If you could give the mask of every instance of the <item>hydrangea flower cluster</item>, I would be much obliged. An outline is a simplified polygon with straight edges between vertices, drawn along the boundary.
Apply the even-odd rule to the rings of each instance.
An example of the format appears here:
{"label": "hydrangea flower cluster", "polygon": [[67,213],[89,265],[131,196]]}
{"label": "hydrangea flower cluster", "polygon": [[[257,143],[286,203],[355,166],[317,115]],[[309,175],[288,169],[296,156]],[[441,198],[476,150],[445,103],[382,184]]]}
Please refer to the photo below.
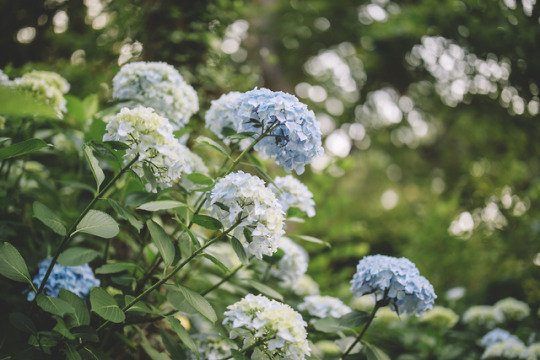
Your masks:
{"label": "hydrangea flower cluster", "polygon": [[504,315],[505,319],[512,320],[520,321],[529,316],[531,311],[529,305],[526,303],[513,298],[507,298],[499,301],[494,305],[495,309],[499,310]]}
{"label": "hydrangea flower cluster", "polygon": [[520,341],[518,338],[513,335],[511,335],[508,331],[498,328],[492,330],[483,336],[480,342],[480,343],[484,348],[488,348],[493,345],[500,342],[505,341],[509,339],[513,339],[519,341]]}
{"label": "hydrangea flower cluster", "polygon": [[62,94],[66,94],[70,89],[70,85],[67,80],[55,72],[34,70],[30,72],[23,75],[22,78],[39,80],[43,81],[49,85],[58,89]]}
{"label": "hydrangea flower cluster", "polygon": [[301,276],[293,290],[298,296],[318,295],[320,293],[319,286],[309,275],[305,275]]}
{"label": "hydrangea flower cluster", "polygon": [[31,93],[33,97],[50,105],[56,112],[59,117],[63,116],[62,114],[67,111],[65,98],[64,98],[63,93],[58,86],[60,86],[59,84],[55,84],[50,76],[46,81],[43,77],[33,76],[26,76],[26,74],[9,82],[8,85],[19,91]]}
{"label": "hydrangea flower cluster", "polygon": [[527,351],[527,347],[519,340],[511,338],[504,341],[498,342],[487,348],[483,354],[481,359],[520,359]]}
{"label": "hydrangea flower cluster", "polygon": [[309,257],[305,249],[287,237],[284,236],[279,239],[278,248],[282,250],[284,254],[277,264],[273,266],[270,273],[274,276],[282,280],[282,286],[288,288],[295,288],[299,280],[306,272],[308,267]]}
{"label": "hydrangea flower cluster", "polygon": [[276,92],[263,88],[246,92],[239,97],[236,111],[233,116],[238,121],[237,132],[249,132],[260,133],[275,125],[270,134],[255,145],[255,150],[259,152],[262,157],[273,159],[288,172],[294,171],[299,174],[303,173],[305,165],[311,163],[313,159],[323,153],[323,149],[321,145],[321,132],[313,112],[307,109],[306,105],[300,102],[295,96],[281,92]]}
{"label": "hydrangea flower cluster", "polygon": [[265,342],[257,347],[251,359],[265,359],[265,353],[270,354],[272,359],[302,360],[311,353],[307,339],[306,324],[301,315],[285,304],[267,298],[261,295],[248,294],[241,300],[227,307],[223,324],[232,327],[230,335],[233,340],[238,337],[243,338],[244,346],[249,346],[260,341]]}
{"label": "hydrangea flower cluster", "polygon": [[9,82],[9,78],[0,68],[0,84],[3,85],[7,85]]}
{"label": "hydrangea flower cluster", "polygon": [[[200,359],[211,360],[221,360],[231,355],[231,349],[236,348],[232,342],[227,339],[225,339],[218,334],[213,332],[199,333],[192,335],[192,337],[197,347]],[[195,353],[191,351],[187,351],[186,354],[189,360],[196,360],[198,359]]]}
{"label": "hydrangea flower cluster", "polygon": [[531,344],[527,347],[525,351],[521,354],[521,358],[527,360],[536,360],[540,359],[540,342],[539,342]]}
{"label": "hydrangea flower cluster", "polygon": [[440,306],[434,306],[433,309],[429,310],[420,317],[420,321],[423,322],[428,323],[436,327],[444,329],[449,329],[455,326],[459,320],[459,316],[451,309]]}
{"label": "hydrangea flower cluster", "polygon": [[235,130],[237,129],[237,120],[234,114],[238,105],[237,104],[238,100],[243,93],[233,91],[222,95],[219,99],[211,101],[211,105],[205,116],[205,126],[214,133],[228,145],[230,141],[223,133],[224,128],[229,128]]}
{"label": "hydrangea flower cluster", "polygon": [[384,296],[390,300],[390,305],[399,313],[409,313],[420,314],[433,307],[436,296],[432,286],[427,279],[420,275],[418,270],[412,262],[405,258],[396,258],[388,256],[378,255],[364,257],[357,266],[357,270],[351,282],[351,292],[357,297],[367,294],[374,293],[382,298]]}
{"label": "hydrangea flower cluster", "polygon": [[306,213],[309,218],[315,216],[315,203],[313,199],[313,195],[309,190],[307,186],[291,175],[288,175],[284,177],[277,177],[274,179],[274,183],[269,186],[271,190],[275,193],[285,213],[290,207],[294,207],[298,208]]}
{"label": "hydrangea flower cluster", "polygon": [[188,84],[174,67],[168,64],[161,62],[134,62],[123,66],[113,79],[113,97],[117,99],[134,101],[142,105],[154,108],[159,114],[166,117],[171,120],[176,129],[181,128],[188,122],[190,117],[199,110],[198,98],[195,90]]}
{"label": "hydrangea flower cluster", "polygon": [[330,317],[339,318],[344,315],[349,313],[353,310],[343,303],[340,299],[330,296],[312,295],[304,298],[303,302],[298,305],[298,309],[302,311],[307,311],[310,315],[315,317],[322,318]]}
{"label": "hydrangea flower cluster", "polygon": [[139,155],[138,161],[132,166],[133,171],[142,178],[145,174],[144,166],[148,166],[154,177],[153,181],[145,184],[148,191],[156,192],[158,188],[164,188],[169,187],[185,173],[191,173],[196,166],[195,155],[185,146],[180,144],[173,134],[173,127],[167,119],[158,115],[153,109],[139,106],[132,109],[124,108],[109,120],[106,127],[107,133],[103,136],[103,141],[117,141],[125,143],[129,146],[124,157],[124,162],[127,163]]}
{"label": "hydrangea flower cluster", "polygon": [[[100,286],[100,281],[96,279],[92,270],[88,264],[77,266],[64,266],[55,264],[49,277],[43,289],[43,294],[54,297],[58,297],[60,289],[64,289],[70,291],[83,298],[88,296],[91,288]],[[32,281],[36,288],[40,286],[48,268],[51,263],[51,258],[46,258],[39,263],[38,268],[38,272]],[[32,290],[28,292],[27,300],[31,301],[35,298],[35,294]]]}
{"label": "hydrangea flower cluster", "polygon": [[[268,189],[260,178],[243,172],[239,171],[230,174],[218,180],[208,196],[208,202],[212,215],[219,219],[226,228],[230,227],[242,218],[241,222],[234,230],[234,236],[241,240],[249,253],[260,259],[265,255],[271,255],[277,250],[278,242],[283,234],[284,217],[283,212],[274,194]],[[246,236],[246,231],[250,231],[252,236]]]}
{"label": "hydrangea flower cluster", "polygon": [[479,306],[473,306],[468,309],[463,315],[463,322],[469,325],[479,327],[483,327],[489,329],[493,328],[504,321],[504,315],[500,310],[491,306],[481,305]]}

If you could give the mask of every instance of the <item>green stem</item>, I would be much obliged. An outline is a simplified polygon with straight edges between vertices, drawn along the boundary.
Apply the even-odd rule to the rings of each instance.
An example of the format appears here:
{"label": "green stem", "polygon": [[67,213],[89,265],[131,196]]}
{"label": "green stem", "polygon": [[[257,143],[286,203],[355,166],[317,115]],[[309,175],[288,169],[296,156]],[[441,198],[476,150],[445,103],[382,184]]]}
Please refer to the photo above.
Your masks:
{"label": "green stem", "polygon": [[246,265],[244,265],[242,264],[235,268],[232,272],[217,283],[209,288],[205,290],[200,294],[203,296],[204,296],[218,288],[223,284],[229,280],[241,269]]}
{"label": "green stem", "polygon": [[84,217],[92,208],[98,200],[104,196],[104,195],[121,176],[138,160],[138,156],[132,160],[124,167],[122,168],[120,172],[109,181],[106,186],[101,189],[83,211],[71,226],[60,244],[51,262],[39,287],[36,293],[36,297],[42,292],[45,285],[60,254],[67,245],[73,236],[76,232],[76,228],[80,222]]}
{"label": "green stem", "polygon": [[[240,219],[228,229],[224,232],[217,236],[211,239],[204,245],[195,251],[187,258],[182,262],[175,267],[169,274],[154,284],[138,296],[128,304],[122,308],[122,311],[125,312],[140,301],[154,290],[163,284],[175,275],[176,273],[208,247],[225,236],[233,230],[240,224],[243,219]],[[98,331],[105,327],[111,322],[106,321],[96,329]]]}
{"label": "green stem", "polygon": [[349,346],[340,358],[340,360],[344,360],[346,356],[350,353],[355,346],[362,338],[373,320],[379,308],[382,306],[380,302],[377,302],[374,307],[374,308],[367,321],[360,333],[350,346]]}

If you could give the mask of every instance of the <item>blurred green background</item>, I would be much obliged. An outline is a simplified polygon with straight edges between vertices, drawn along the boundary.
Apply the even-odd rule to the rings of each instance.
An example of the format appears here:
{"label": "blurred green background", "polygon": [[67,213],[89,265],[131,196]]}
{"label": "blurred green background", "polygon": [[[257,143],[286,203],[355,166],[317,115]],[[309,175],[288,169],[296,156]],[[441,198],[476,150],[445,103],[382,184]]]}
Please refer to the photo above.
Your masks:
{"label": "blurred green background", "polygon": [[532,0],[424,0],[420,1],[276,0],[241,1],[215,0],[95,0],[74,1],[0,0],[0,66],[11,78],[33,68],[57,71],[72,84],[71,93],[81,98],[96,93],[104,104],[110,99],[111,80],[121,65],[134,60],[164,61],[176,66],[198,92],[202,109],[189,126],[199,132],[210,101],[231,90],[245,91],[257,86],[293,93],[314,110],[322,127],[326,152],[301,178],[315,195],[317,215],[295,229],[329,242],[333,247],[308,246],[312,258],[308,272],[320,285],[323,293],[349,297],[348,283],[361,256],[377,253],[409,257],[433,284],[441,299],[449,288],[465,286],[467,303],[490,304],[509,295],[531,303],[535,312],[540,302],[540,156],[539,95],[540,69],[539,24],[540,6]]}

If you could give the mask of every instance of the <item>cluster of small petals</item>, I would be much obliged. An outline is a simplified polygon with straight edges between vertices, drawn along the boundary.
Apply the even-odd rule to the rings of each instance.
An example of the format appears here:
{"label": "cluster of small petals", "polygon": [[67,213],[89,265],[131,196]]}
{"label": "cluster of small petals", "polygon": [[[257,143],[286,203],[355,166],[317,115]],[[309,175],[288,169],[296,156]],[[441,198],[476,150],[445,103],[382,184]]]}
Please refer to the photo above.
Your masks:
{"label": "cluster of small petals", "polygon": [[304,275],[302,276],[301,276],[297,283],[295,288],[293,290],[296,294],[300,296],[317,295],[320,293],[319,285],[308,275]]}
{"label": "cluster of small petals", "polygon": [[107,133],[103,136],[103,141],[118,141],[127,144],[129,148],[124,156],[124,162],[127,163],[138,156],[138,160],[131,168],[142,178],[145,174],[144,167],[145,163],[154,175],[155,181],[144,184],[148,191],[156,192],[158,188],[166,188],[172,186],[173,182],[179,180],[182,174],[192,172],[195,167],[193,160],[194,154],[185,146],[179,143],[173,134],[173,127],[167,119],[158,115],[153,109],[139,106],[132,109],[124,108],[109,120],[106,127]]}
{"label": "cluster of small petals", "polygon": [[222,95],[219,99],[211,101],[211,105],[205,116],[205,126],[223,140],[226,144],[230,144],[230,140],[222,133],[225,128],[236,130],[238,122],[236,120],[235,112],[237,108],[237,103],[242,93],[233,91]]}
{"label": "cluster of small petals", "polygon": [[9,85],[18,91],[29,93],[36,99],[44,102],[50,105],[56,112],[60,118],[67,110],[66,105],[66,101],[61,91],[57,87],[53,86],[46,81],[42,79],[34,77],[24,77],[17,78],[10,82]]}
{"label": "cluster of small petals", "polygon": [[422,322],[428,323],[439,328],[449,329],[456,325],[459,320],[459,316],[451,309],[440,306],[434,306],[433,308],[422,315],[419,320]]}
{"label": "cluster of small petals", "polygon": [[[260,259],[265,255],[272,255],[277,249],[279,240],[283,234],[284,217],[283,212],[275,196],[260,178],[243,172],[239,171],[230,174],[218,180],[209,194],[208,205],[213,216],[219,219],[226,228],[230,227],[241,219],[240,223],[234,230],[234,235],[241,240],[249,253]],[[244,230],[249,230],[251,234],[250,238],[246,238]]]}
{"label": "cluster of small petals", "polygon": [[271,272],[272,275],[282,280],[282,286],[289,288],[295,288],[299,280],[306,272],[308,267],[309,257],[305,249],[287,237],[284,236],[279,239],[278,248],[282,250],[284,254],[277,264],[272,267]]}
{"label": "cluster of small petals", "polygon": [[515,320],[519,321],[522,320],[530,315],[530,308],[528,304],[524,302],[518,300],[514,298],[505,298],[495,303],[494,307],[498,310],[503,313],[505,319],[511,320]]}
{"label": "cluster of small petals", "polygon": [[236,348],[231,341],[220,336],[216,333],[210,332],[211,333],[199,333],[192,335],[192,337],[197,347],[199,358],[193,351],[188,351],[187,355],[190,360],[202,359],[209,360],[220,360],[226,358],[231,355],[231,349]]}
{"label": "cluster of small petals", "polygon": [[306,213],[308,217],[313,217],[315,214],[313,195],[305,185],[297,179],[291,175],[288,175],[284,177],[276,177],[273,184],[270,185],[271,190],[275,193],[285,213],[290,207],[294,207],[298,208]]}
{"label": "cluster of small petals", "polygon": [[[49,277],[43,289],[43,294],[54,297],[58,297],[60,289],[64,289],[70,291],[83,298],[88,296],[91,288],[100,286],[100,281],[96,279],[92,270],[87,264],[79,266],[64,266],[55,264]],[[51,263],[51,258],[46,258],[39,263],[38,272],[32,281],[36,288],[40,286],[48,268]],[[35,292],[29,291],[27,298],[31,302],[35,297]]]}
{"label": "cluster of small petals", "polygon": [[8,85],[9,83],[9,78],[0,68],[0,85]]}
{"label": "cluster of small petals", "polygon": [[482,359],[523,359],[522,355],[526,353],[527,347],[519,339],[513,338],[509,338],[509,339],[502,341],[496,343],[487,348],[482,355]]}
{"label": "cluster of small petals", "polygon": [[484,348],[488,348],[497,343],[508,340],[509,339],[513,339],[519,341],[520,341],[518,338],[513,335],[511,335],[508,331],[498,328],[492,330],[483,336],[480,342],[480,343]]}
{"label": "cluster of small petals", "polygon": [[182,127],[188,122],[190,117],[199,110],[198,98],[195,90],[185,81],[177,70],[171,65],[161,62],[134,62],[123,66],[113,79],[113,97],[117,99],[134,101],[142,105],[154,108],[159,114],[166,117],[171,120],[176,129]]}
{"label": "cluster of small petals", "polygon": [[245,346],[249,346],[259,341],[265,341],[255,350],[254,359],[263,358],[256,355],[262,353],[271,354],[271,359],[304,360],[310,353],[306,330],[307,325],[300,314],[287,305],[267,298],[261,295],[249,294],[238,302],[227,307],[223,324],[231,327],[230,337],[234,339],[238,337],[242,338]]}
{"label": "cluster of small petals", "polygon": [[463,322],[471,326],[480,327],[491,329],[504,322],[504,314],[499,310],[491,306],[483,305],[470,307],[463,315]]}
{"label": "cluster of small petals", "polygon": [[399,313],[413,313],[418,315],[432,308],[436,297],[434,290],[429,281],[420,275],[418,270],[414,264],[405,258],[397,258],[380,255],[366,256],[359,262],[356,272],[351,282],[351,292],[357,297],[367,294],[374,293],[379,296],[385,295],[390,301],[391,306]]}
{"label": "cluster of small petals", "polygon": [[536,360],[540,359],[540,342],[537,342],[530,345],[523,351],[521,355],[521,359],[528,360]]}
{"label": "cluster of small petals", "polygon": [[242,94],[235,104],[237,108],[234,115],[237,122],[237,131],[260,133],[274,126],[270,134],[255,145],[255,149],[262,157],[273,159],[288,172],[294,171],[299,174],[303,173],[305,165],[311,163],[313,159],[323,153],[323,149],[321,145],[321,132],[313,112],[307,109],[306,105],[300,102],[295,96],[281,92],[275,92],[264,88],[252,90]]}
{"label": "cluster of small petals", "polygon": [[62,94],[66,94],[70,89],[70,85],[67,80],[55,72],[34,70],[30,72],[23,75],[22,78],[29,79],[43,80],[45,82],[49,85],[58,89]]}
{"label": "cluster of small petals", "polygon": [[312,295],[304,298],[303,302],[298,305],[298,309],[302,311],[307,311],[310,315],[315,317],[322,318],[330,317],[339,318],[342,316],[351,312],[351,308],[344,304],[340,299],[330,296]]}

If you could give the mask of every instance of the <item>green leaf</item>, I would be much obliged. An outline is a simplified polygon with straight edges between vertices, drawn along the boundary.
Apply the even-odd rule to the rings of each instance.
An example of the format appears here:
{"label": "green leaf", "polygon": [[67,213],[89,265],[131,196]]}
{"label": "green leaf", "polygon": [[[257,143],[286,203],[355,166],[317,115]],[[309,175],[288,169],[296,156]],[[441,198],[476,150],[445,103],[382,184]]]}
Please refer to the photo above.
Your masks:
{"label": "green leaf", "polygon": [[86,302],[82,298],[75,294],[65,289],[61,289],[59,292],[59,298],[67,302],[74,308],[74,312],[69,314],[70,319],[72,320],[71,325],[75,327],[79,326],[88,325],[90,324],[90,314],[87,307]]}
{"label": "green leaf", "polygon": [[344,331],[349,329],[349,327],[341,324],[340,323],[339,319],[331,317],[326,317],[328,318],[319,319],[315,321],[313,325],[315,329],[321,332],[328,333],[335,333],[340,331]]}
{"label": "green leaf", "polygon": [[82,360],[82,358],[80,354],[77,351],[75,346],[69,343],[65,343],[65,347],[63,350],[64,354],[66,355],[66,359],[69,360]]}
{"label": "green leaf", "polygon": [[171,265],[174,259],[175,255],[175,249],[172,242],[170,238],[163,228],[153,221],[149,219],[146,224],[148,228],[152,239],[158,250],[163,258],[164,262],[167,267]]}
{"label": "green leaf", "polygon": [[231,245],[234,251],[238,257],[240,261],[244,264],[248,264],[249,260],[244,247],[240,241],[235,237],[231,237],[230,242],[231,240]]}
{"label": "green leaf", "polygon": [[187,179],[195,184],[204,185],[212,185],[214,181],[213,180],[213,179],[203,174],[199,173],[192,173],[187,175]]}
{"label": "green leaf", "polygon": [[[196,310],[209,320],[213,322],[217,321],[217,316],[213,308],[207,300],[198,293],[186,287],[179,285],[173,287],[168,287],[171,295],[172,295],[169,299],[175,302],[171,304],[178,310],[180,310],[181,305],[184,300]],[[175,306],[180,305],[177,307]]]}
{"label": "green leaf", "polygon": [[53,330],[57,332],[64,337],[68,339],[73,340],[75,339],[75,335],[71,333],[63,319],[60,317],[56,317],[57,324],[54,326]]}
{"label": "green leaf", "polygon": [[162,200],[160,201],[152,201],[141,205],[137,207],[137,209],[149,211],[156,211],[172,209],[174,208],[187,206],[183,203],[178,201],[168,200]]}
{"label": "green leaf", "polygon": [[274,298],[278,300],[283,301],[283,297],[281,294],[270,287],[255,280],[250,279],[245,281],[248,285],[260,292],[260,293],[269,297]]}
{"label": "green leaf", "polygon": [[17,329],[24,332],[32,334],[36,334],[37,330],[32,320],[26,315],[22,313],[18,312],[14,312],[9,314],[9,320],[12,325]]}
{"label": "green leaf", "polygon": [[132,271],[136,269],[137,269],[137,265],[133,263],[123,262],[111,262],[113,263],[108,263],[103,265],[95,270],[95,274],[108,274],[119,273],[125,271]]}
{"label": "green leaf", "polygon": [[62,236],[66,236],[66,229],[64,224],[62,220],[51,210],[45,205],[37,201],[33,202],[33,216],[39,220],[48,227],[56,233]]}
{"label": "green leaf", "polygon": [[117,235],[119,231],[118,225],[112,217],[105,213],[100,211],[94,210],[90,210],[77,226],[77,232],[81,232],[86,233],[104,238],[111,238]]}
{"label": "green leaf", "polygon": [[5,242],[0,246],[0,274],[12,280],[20,282],[28,282],[30,285],[32,282],[26,264],[24,260],[16,248],[9,243]]}
{"label": "green leaf", "polygon": [[193,224],[194,223],[210,230],[218,230],[222,228],[223,228],[223,226],[220,221],[210,216],[198,214],[195,214],[192,219]]}
{"label": "green leaf", "polygon": [[197,358],[199,357],[196,344],[194,342],[189,335],[185,328],[181,325],[180,321],[175,318],[171,316],[170,316],[166,318],[169,323],[171,327],[176,333],[181,341],[191,350],[197,354]]}
{"label": "green leaf", "polygon": [[348,328],[359,327],[365,324],[365,323],[369,317],[369,314],[365,312],[359,311],[354,311],[340,317],[338,320],[339,324]]}
{"label": "green leaf", "polygon": [[220,145],[211,139],[206,137],[199,137],[197,140],[197,145],[202,145],[210,147],[216,150],[227,157],[227,158],[231,158],[227,150],[225,149]]}
{"label": "green leaf", "polygon": [[234,360],[249,360],[246,356],[239,351],[234,349],[231,349],[231,355],[232,355]]}
{"label": "green leaf", "polygon": [[59,115],[55,108],[51,105],[38,99],[29,92],[21,91],[16,89],[0,86],[0,115],[22,118],[25,117],[30,117],[54,119],[58,119]]}
{"label": "green leaf", "polygon": [[188,235],[191,240],[192,244],[196,247],[194,248],[199,248],[201,245],[198,240],[197,238],[191,231],[178,216],[175,215],[174,219],[178,222],[177,223],[181,225],[181,226]]}
{"label": "green leaf", "polygon": [[165,353],[157,351],[148,344],[141,344],[141,346],[147,354],[152,360],[171,360],[169,356]]}
{"label": "green leaf", "polygon": [[144,227],[143,223],[136,218],[132,213],[122,206],[119,203],[112,199],[107,199],[107,200],[111,206],[120,218],[121,218],[128,221],[139,233],[142,228]]}
{"label": "green leaf", "polygon": [[367,359],[368,360],[390,360],[390,357],[383,351],[379,348],[372,344],[362,341],[363,347],[362,352],[366,355]]}
{"label": "green leaf", "polygon": [[125,316],[124,312],[120,309],[114,299],[105,289],[96,287],[91,289],[90,294],[90,300],[92,311],[96,313],[104,319],[116,323],[120,323],[125,320]]}
{"label": "green leaf", "polygon": [[42,139],[32,138],[6,147],[0,148],[0,160],[4,160],[16,157],[27,154],[48,146]]}
{"label": "green leaf", "polygon": [[67,302],[59,298],[48,296],[41,294],[36,297],[37,305],[47,312],[51,313],[55,315],[62,316],[68,313],[75,313],[75,308]]}
{"label": "green leaf", "polygon": [[79,247],[74,247],[66,250],[59,255],[58,260],[58,264],[65,266],[77,266],[86,264],[90,262],[100,255],[100,254],[97,250]]}
{"label": "green leaf", "polygon": [[304,235],[297,235],[294,234],[290,235],[287,236],[291,236],[289,237],[294,238],[305,241],[318,244],[324,245],[330,248],[331,247],[330,243],[327,242],[322,240],[315,237]]}
{"label": "green leaf", "polygon": [[97,187],[98,192],[100,187],[100,186],[105,178],[103,171],[99,165],[98,161],[94,155],[91,147],[86,144],[83,145],[83,150],[92,172],[96,181]]}
{"label": "green leaf", "polygon": [[159,329],[162,341],[165,348],[168,352],[173,360],[185,360],[187,359],[185,350],[180,344],[175,336],[174,337],[167,332],[162,329]]}
{"label": "green leaf", "polygon": [[219,260],[215,257],[209,254],[203,254],[203,256],[210,260],[212,262],[216,265],[224,272],[228,272],[228,268]]}
{"label": "green leaf", "polygon": [[[126,311],[134,311],[152,314],[156,313],[150,309],[144,302],[140,301],[136,303]],[[125,304],[128,304],[135,300],[135,297],[130,295],[125,295],[124,300]]]}

